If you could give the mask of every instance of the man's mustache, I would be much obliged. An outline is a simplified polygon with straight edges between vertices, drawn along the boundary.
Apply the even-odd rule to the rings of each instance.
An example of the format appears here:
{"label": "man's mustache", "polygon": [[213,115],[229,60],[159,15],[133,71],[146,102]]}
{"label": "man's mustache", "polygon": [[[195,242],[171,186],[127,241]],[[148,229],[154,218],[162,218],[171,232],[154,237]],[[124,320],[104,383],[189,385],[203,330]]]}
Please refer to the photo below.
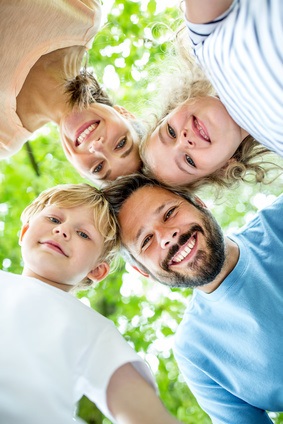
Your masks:
{"label": "man's mustache", "polygon": [[180,236],[178,241],[176,245],[171,246],[168,252],[167,256],[164,260],[161,265],[161,268],[166,271],[170,271],[168,264],[171,262],[172,258],[173,258],[180,248],[182,246],[190,239],[195,232],[199,232],[203,234],[204,234],[204,232],[203,228],[198,225],[194,225],[185,233],[181,235]]}

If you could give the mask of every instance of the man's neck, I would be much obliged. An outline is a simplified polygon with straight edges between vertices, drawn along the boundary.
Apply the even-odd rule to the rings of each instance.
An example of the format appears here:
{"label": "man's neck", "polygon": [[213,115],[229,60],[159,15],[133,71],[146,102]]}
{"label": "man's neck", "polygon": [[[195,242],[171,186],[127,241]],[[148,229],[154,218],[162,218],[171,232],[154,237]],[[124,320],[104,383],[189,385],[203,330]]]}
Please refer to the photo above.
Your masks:
{"label": "man's neck", "polygon": [[227,237],[225,237],[225,260],[221,271],[213,282],[201,287],[198,287],[197,289],[209,294],[216,290],[221,284],[224,280],[231,272],[237,264],[239,257],[239,248],[237,244],[233,241]]}

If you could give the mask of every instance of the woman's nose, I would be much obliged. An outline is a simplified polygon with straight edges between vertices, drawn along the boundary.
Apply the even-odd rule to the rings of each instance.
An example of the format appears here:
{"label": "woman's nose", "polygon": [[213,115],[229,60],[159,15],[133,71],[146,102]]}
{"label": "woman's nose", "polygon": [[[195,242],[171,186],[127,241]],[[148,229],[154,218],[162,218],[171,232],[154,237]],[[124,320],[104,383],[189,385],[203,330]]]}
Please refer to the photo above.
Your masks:
{"label": "woman's nose", "polygon": [[103,137],[99,137],[99,138],[92,140],[89,145],[89,152],[92,153],[97,152],[101,152],[103,151],[105,146],[104,145],[104,139]]}

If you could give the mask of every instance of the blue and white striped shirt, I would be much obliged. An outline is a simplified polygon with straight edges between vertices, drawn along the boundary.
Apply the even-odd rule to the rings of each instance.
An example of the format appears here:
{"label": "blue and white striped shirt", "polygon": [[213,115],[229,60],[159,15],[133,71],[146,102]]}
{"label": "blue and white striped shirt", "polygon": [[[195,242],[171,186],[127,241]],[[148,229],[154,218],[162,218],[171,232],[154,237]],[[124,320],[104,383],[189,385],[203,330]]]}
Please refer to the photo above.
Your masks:
{"label": "blue and white striped shirt", "polygon": [[230,8],[222,15],[213,21],[205,24],[194,24],[187,22],[194,53],[198,62],[202,67],[229,113],[238,125],[244,129],[265,146],[283,156],[283,0],[234,0]]}

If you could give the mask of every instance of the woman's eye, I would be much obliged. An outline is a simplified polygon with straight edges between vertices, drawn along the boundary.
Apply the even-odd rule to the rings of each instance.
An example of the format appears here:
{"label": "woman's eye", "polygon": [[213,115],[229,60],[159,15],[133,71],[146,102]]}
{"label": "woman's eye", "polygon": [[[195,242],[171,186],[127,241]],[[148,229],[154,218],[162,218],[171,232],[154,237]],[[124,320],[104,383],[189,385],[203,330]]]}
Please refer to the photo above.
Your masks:
{"label": "woman's eye", "polygon": [[165,222],[169,217],[170,219],[170,217],[174,211],[175,211],[176,207],[174,207],[170,209],[165,213]]}
{"label": "woman's eye", "polygon": [[60,224],[60,220],[54,217],[49,217],[49,220],[54,223],[59,224]]}
{"label": "woman's eye", "polygon": [[167,125],[167,131],[170,137],[171,136],[172,138],[176,138],[176,134],[173,128],[168,124]]}
{"label": "woman's eye", "polygon": [[119,141],[115,148],[115,150],[122,149],[125,145],[127,141],[127,139],[125,136],[123,139]]}
{"label": "woman's eye", "polygon": [[149,242],[152,236],[148,236],[143,240],[141,248],[143,249]]}
{"label": "woman's eye", "polygon": [[85,239],[89,239],[89,236],[85,233],[82,231],[77,231],[77,233],[80,237]]}
{"label": "woman's eye", "polygon": [[103,162],[99,163],[99,165],[95,167],[92,171],[92,173],[96,173],[100,172],[103,168]]}
{"label": "woman's eye", "polygon": [[186,162],[190,165],[194,167],[196,167],[196,166],[192,158],[187,155],[185,155]]}

